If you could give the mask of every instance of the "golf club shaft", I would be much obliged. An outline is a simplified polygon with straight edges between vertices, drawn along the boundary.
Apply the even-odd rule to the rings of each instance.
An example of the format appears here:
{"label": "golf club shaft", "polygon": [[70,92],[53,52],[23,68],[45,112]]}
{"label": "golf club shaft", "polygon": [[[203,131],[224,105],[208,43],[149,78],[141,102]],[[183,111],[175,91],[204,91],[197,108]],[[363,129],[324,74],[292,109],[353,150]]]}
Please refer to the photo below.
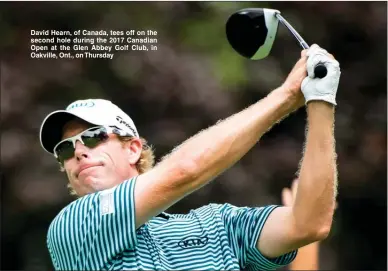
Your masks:
{"label": "golf club shaft", "polygon": [[[281,13],[275,13],[275,15],[280,22],[289,30],[298,41],[303,49],[309,49],[309,46],[304,40],[292,26],[279,14]],[[325,77],[327,73],[327,69],[326,68],[323,64],[319,64],[315,67],[314,72],[315,76],[319,78],[321,78]]]}
{"label": "golf club shaft", "polygon": [[281,15],[280,13],[275,13],[275,15],[282,24],[287,27],[287,28],[294,36],[298,41],[303,49],[309,49],[309,46],[298,33]]}

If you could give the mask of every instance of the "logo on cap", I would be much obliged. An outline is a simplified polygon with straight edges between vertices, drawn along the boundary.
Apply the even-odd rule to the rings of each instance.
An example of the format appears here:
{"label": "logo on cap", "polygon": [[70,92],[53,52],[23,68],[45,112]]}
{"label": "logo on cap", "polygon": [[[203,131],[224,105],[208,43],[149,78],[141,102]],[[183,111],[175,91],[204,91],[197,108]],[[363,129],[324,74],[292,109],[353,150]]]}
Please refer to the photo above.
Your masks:
{"label": "logo on cap", "polygon": [[126,122],[126,121],[121,118],[123,117],[117,116],[116,119],[119,123],[125,126],[131,130],[133,134],[133,135],[137,136],[137,134],[135,130],[133,129],[131,125]]}
{"label": "logo on cap", "polygon": [[83,101],[85,102],[76,102],[72,104],[67,107],[67,110],[70,110],[75,108],[84,107],[92,107],[96,104],[92,101],[86,101],[88,102]]}

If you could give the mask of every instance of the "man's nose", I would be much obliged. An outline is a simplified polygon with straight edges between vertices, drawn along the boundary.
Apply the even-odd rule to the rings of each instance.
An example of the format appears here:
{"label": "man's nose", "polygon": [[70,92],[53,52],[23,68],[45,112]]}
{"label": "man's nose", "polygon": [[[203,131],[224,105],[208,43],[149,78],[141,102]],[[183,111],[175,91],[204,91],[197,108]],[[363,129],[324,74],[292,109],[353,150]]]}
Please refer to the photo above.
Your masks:
{"label": "man's nose", "polygon": [[75,149],[74,154],[77,160],[79,161],[85,158],[90,158],[89,149],[79,141],[76,141],[75,145]]}

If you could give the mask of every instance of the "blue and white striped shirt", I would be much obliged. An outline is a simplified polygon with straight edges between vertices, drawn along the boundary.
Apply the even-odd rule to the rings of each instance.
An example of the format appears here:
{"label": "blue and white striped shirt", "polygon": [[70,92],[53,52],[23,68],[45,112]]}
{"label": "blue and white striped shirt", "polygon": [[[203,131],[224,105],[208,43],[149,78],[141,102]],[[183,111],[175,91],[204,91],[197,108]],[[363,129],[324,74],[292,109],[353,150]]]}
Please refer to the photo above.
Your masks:
{"label": "blue and white striped shirt", "polygon": [[47,244],[55,270],[237,270],[245,269],[252,270],[273,270],[288,264],[296,257],[296,250],[275,259],[267,259],[256,249],[256,243],[265,222],[269,215],[277,206],[269,206],[258,208],[238,207],[228,204],[210,204],[191,211],[187,214],[169,214],[165,213],[152,219],[136,230],[135,223],[134,188],[136,177],[111,189],[94,193],[78,199],[68,205],[55,217],[48,230]]}

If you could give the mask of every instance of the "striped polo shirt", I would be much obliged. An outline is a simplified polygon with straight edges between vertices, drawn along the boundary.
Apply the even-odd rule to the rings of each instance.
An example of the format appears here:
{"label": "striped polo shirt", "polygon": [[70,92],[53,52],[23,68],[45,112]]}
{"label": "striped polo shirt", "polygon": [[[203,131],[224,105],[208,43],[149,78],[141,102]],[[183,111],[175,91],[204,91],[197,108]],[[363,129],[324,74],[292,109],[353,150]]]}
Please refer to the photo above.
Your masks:
{"label": "striped polo shirt", "polygon": [[265,258],[256,247],[257,240],[265,222],[269,215],[277,206],[269,206],[257,208],[238,207],[228,204],[210,204],[191,211],[187,214],[174,214],[162,213],[135,230],[135,217],[134,194],[136,177],[118,185],[113,188],[87,195],[74,201],[64,208],[54,219],[49,228],[47,238],[47,245],[55,270],[243,270],[274,270],[290,263],[296,256],[296,250],[274,259]]}

